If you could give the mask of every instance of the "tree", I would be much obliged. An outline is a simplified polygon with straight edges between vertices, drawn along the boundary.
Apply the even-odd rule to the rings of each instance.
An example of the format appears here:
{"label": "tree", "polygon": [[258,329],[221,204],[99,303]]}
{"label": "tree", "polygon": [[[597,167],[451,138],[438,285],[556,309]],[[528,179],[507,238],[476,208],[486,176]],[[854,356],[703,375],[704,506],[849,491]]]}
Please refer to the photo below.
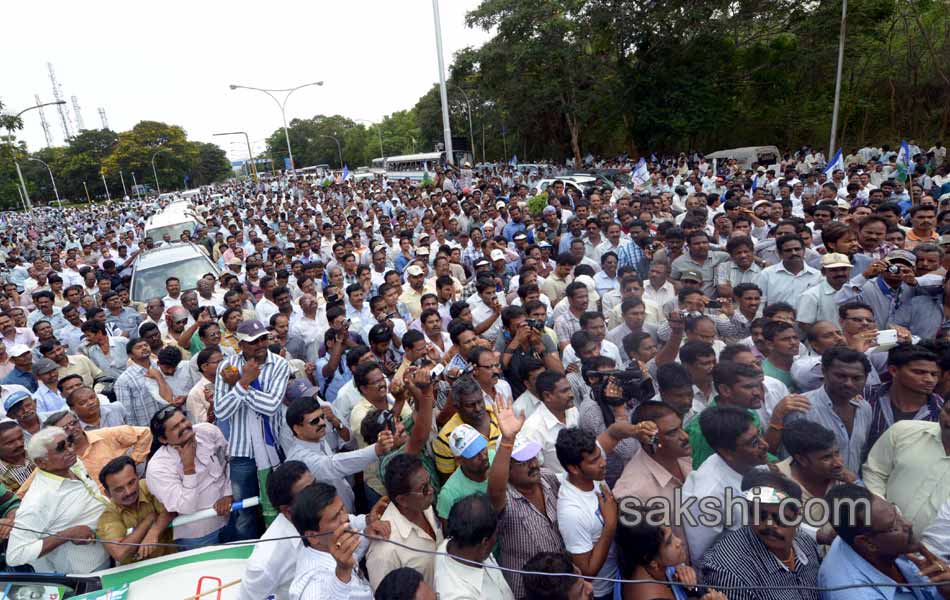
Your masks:
{"label": "tree", "polygon": [[191,185],[189,178],[192,166],[198,154],[198,148],[187,142],[185,130],[180,127],[155,121],[140,121],[131,131],[120,133],[114,149],[103,165],[105,174],[117,177],[119,171],[137,173],[139,183],[154,184],[153,163],[163,190],[182,189]]}
{"label": "tree", "polygon": [[194,187],[205,185],[224,180],[232,174],[231,165],[224,150],[212,143],[194,142],[189,142],[193,149],[195,158],[191,170],[190,184]]}

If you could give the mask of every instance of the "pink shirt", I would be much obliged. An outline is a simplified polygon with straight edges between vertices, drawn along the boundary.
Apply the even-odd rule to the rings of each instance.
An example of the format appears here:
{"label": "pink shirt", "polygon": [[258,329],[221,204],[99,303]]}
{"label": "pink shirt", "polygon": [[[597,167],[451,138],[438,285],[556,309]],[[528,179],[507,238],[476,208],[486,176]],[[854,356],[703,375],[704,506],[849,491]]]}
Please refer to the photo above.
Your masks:
{"label": "pink shirt", "polygon": [[[204,423],[192,426],[197,439],[196,470],[195,474],[185,475],[178,451],[170,446],[162,446],[148,463],[146,479],[149,489],[168,511],[186,515],[211,507],[218,499],[232,494],[227,464],[227,440],[215,425]],[[174,528],[174,540],[202,537],[227,525],[228,517],[215,516]]]}

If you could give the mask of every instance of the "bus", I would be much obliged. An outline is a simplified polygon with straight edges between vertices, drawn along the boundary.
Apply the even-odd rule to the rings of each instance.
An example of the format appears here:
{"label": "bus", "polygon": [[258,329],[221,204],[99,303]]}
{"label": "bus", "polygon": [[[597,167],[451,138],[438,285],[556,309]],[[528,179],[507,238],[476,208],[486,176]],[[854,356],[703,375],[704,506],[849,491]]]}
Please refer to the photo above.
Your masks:
{"label": "bus", "polygon": [[430,179],[435,179],[436,169],[443,170],[445,166],[445,152],[433,152],[427,153],[387,157],[384,161],[387,181],[407,179],[415,181],[422,181],[428,175]]}
{"label": "bus", "polygon": [[329,164],[319,164],[317,165],[295,169],[296,174],[298,177],[307,178],[317,177],[322,178],[330,175],[331,171]]}

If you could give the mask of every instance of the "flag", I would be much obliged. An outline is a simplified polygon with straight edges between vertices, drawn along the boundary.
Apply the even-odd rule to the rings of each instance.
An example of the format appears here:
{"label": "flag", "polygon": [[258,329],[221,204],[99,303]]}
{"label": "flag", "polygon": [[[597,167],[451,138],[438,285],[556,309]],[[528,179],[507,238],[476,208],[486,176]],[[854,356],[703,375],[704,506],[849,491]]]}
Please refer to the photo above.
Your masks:
{"label": "flag", "polygon": [[839,149],[826,166],[824,172],[829,179],[835,170],[844,170],[845,167],[842,154],[842,149]]}
{"label": "flag", "polygon": [[[72,596],[76,600],[125,600],[128,598],[129,588],[129,584],[126,583],[120,587],[101,590],[78,596]],[[50,595],[51,598],[56,596]]]}
{"label": "flag", "polygon": [[752,183],[750,191],[754,192],[758,186],[758,175],[754,175],[752,179]]}
{"label": "flag", "polygon": [[430,174],[428,170],[425,170],[421,182],[422,187],[427,187],[432,185],[433,181]]}
{"label": "flag", "polygon": [[512,166],[517,166],[518,162],[518,160],[517,155],[513,155],[513,156],[509,162],[509,165]]}
{"label": "flag", "polygon": [[650,162],[655,164],[658,163],[658,160],[655,154],[656,153],[651,153],[650,158]]}
{"label": "flag", "polygon": [[345,181],[347,180],[349,176],[349,172],[348,167],[345,163],[343,168],[342,175],[342,180]]}
{"label": "flag", "polygon": [[637,186],[642,185],[649,180],[650,176],[645,159],[641,157],[635,167],[631,176],[633,183]]}
{"label": "flag", "polygon": [[911,159],[910,150],[906,140],[903,140],[896,159],[898,175],[898,180],[902,182],[907,181],[909,175],[912,171],[911,166]]}

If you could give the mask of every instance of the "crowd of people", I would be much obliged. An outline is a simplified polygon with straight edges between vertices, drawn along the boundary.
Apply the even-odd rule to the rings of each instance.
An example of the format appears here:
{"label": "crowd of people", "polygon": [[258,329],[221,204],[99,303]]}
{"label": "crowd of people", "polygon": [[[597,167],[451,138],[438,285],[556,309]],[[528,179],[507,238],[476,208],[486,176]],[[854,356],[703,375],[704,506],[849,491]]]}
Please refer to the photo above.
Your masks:
{"label": "crowd of people", "polygon": [[[700,155],[651,158],[647,175],[630,180],[633,160],[592,161],[605,175],[590,187],[557,180],[529,205],[539,173],[504,165],[439,169],[430,185],[378,178],[313,181],[288,173],[218,185],[190,198],[199,224],[176,240],[146,237],[145,218],[163,205],[132,201],[6,218],[0,244],[6,279],[0,301],[0,530],[7,569],[78,574],[227,542],[256,540],[237,594],[242,600],[383,599],[795,599],[950,598],[950,322],[950,177],[942,144],[923,152],[914,142],[909,170],[889,147],[854,150],[840,169],[806,148],[770,164],[709,163]],[[163,297],[130,299],[132,272],[139,254],[178,242],[201,247],[218,268],[194,282],[168,276]]]}

